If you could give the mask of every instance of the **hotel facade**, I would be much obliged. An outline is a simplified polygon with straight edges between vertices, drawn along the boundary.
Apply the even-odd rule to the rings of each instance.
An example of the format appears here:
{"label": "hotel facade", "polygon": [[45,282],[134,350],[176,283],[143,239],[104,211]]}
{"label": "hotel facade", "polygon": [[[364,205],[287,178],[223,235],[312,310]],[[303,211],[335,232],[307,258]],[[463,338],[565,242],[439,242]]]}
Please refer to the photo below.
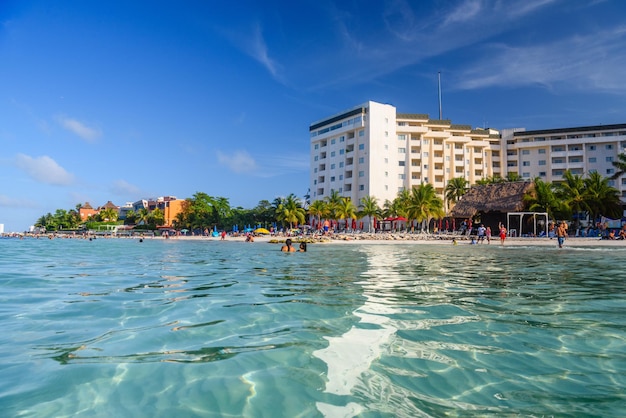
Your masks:
{"label": "hotel facade", "polygon": [[[496,176],[506,177],[509,172],[518,173],[525,181],[539,177],[547,183],[562,180],[563,172],[568,169],[576,174],[583,175],[593,170],[609,178],[615,170],[611,163],[626,146],[626,124],[532,131],[517,129],[498,131],[490,129],[475,129],[470,126],[453,124],[450,120],[433,120],[424,114],[398,113],[393,105],[370,101],[311,124],[309,128],[310,136],[310,193],[312,201],[324,199],[336,190],[341,196],[350,198],[357,206],[364,196],[375,196],[381,205],[387,200],[393,201],[400,191],[425,183],[431,184],[442,199],[449,180],[463,176],[471,186],[481,179]],[[626,179],[622,178],[611,182],[626,200]]]}

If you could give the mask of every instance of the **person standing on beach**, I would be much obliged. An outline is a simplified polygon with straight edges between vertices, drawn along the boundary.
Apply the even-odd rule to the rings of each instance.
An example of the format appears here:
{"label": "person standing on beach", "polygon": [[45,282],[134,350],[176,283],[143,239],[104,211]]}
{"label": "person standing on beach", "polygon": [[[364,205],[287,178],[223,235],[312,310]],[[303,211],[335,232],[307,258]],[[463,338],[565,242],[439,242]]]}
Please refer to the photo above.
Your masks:
{"label": "person standing on beach", "polygon": [[507,230],[506,229],[502,223],[499,223],[499,234],[501,242],[501,245],[504,245],[504,240],[505,242]]}
{"label": "person standing on beach", "polygon": [[490,243],[491,233],[491,229],[488,225],[486,228],[485,234],[487,241],[488,245]]}
{"label": "person standing on beach", "polygon": [[483,224],[480,224],[480,225],[477,230],[477,236],[478,242],[482,244],[484,240],[486,233],[486,229]]}
{"label": "person standing on beach", "polygon": [[562,221],[559,225],[556,232],[557,236],[558,246],[560,248],[562,248],[567,234],[567,230],[566,225],[564,221]]}

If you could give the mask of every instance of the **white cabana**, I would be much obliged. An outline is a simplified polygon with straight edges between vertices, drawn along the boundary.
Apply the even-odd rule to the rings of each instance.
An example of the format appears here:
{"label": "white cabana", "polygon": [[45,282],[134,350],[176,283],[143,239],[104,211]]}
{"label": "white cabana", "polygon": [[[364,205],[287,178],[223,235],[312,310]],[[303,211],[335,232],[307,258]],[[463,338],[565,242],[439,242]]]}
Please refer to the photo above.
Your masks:
{"label": "white cabana", "polygon": [[[532,231],[535,237],[539,236],[537,232],[537,228],[538,222],[540,227],[543,226],[542,231],[543,229],[544,235],[542,236],[548,237],[548,230],[547,230],[549,221],[548,214],[539,212],[507,212],[507,230],[510,236],[512,236],[512,232],[514,231],[515,236],[522,236],[523,226],[523,222],[525,217],[529,216],[533,216],[533,229]],[[515,220],[519,219],[519,223],[512,224],[511,216]],[[519,229],[511,228],[518,225]]]}

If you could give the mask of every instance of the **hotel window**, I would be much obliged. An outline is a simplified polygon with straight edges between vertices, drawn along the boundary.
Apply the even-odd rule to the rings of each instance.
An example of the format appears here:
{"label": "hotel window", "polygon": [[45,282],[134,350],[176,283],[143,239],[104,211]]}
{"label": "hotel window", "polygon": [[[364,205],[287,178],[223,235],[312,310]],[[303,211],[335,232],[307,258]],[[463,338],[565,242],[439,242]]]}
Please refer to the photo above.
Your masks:
{"label": "hotel window", "polygon": [[331,139],[331,145],[333,145],[337,142],[336,141],[335,139]]}
{"label": "hotel window", "polygon": [[446,162],[450,161],[450,156],[446,156],[445,159],[445,161],[448,161]]}
{"label": "hotel window", "polygon": [[398,153],[404,154],[405,152],[406,154],[406,148],[398,148]]}
{"label": "hotel window", "polygon": [[358,149],[360,150],[364,150],[364,144],[359,144]]}
{"label": "hotel window", "polygon": [[539,175],[540,177],[544,177],[546,176],[546,172],[544,171],[540,172],[539,171]]}
{"label": "hotel window", "polygon": [[364,191],[364,185],[359,185],[359,189],[360,191]]}
{"label": "hotel window", "polygon": [[334,163],[330,165],[331,170],[335,169],[335,164]]}
{"label": "hotel window", "polygon": [[358,134],[359,137],[363,137],[364,135],[364,130],[360,130]]}
{"label": "hotel window", "polygon": [[398,134],[398,140],[402,140],[402,141],[406,140],[406,135],[404,134]]}
{"label": "hotel window", "polygon": [[358,162],[360,163],[358,164],[363,164],[364,162],[364,157],[359,157]]}
{"label": "hotel window", "polygon": [[314,159],[314,161],[318,161],[318,156],[315,156]]}
{"label": "hotel window", "polygon": [[386,143],[384,146],[385,151],[386,150],[388,150],[388,146]]}
{"label": "hotel window", "polygon": [[596,157],[589,157],[588,160],[589,163],[596,163],[597,159]]}
{"label": "hotel window", "polygon": [[330,156],[333,157],[335,157],[335,153],[336,155],[335,151],[331,151],[331,152]]}
{"label": "hotel window", "polygon": [[613,157],[612,156],[608,156],[604,159],[606,159],[606,162],[611,162],[613,161]]}
{"label": "hotel window", "polygon": [[403,174],[399,174],[398,177],[400,180],[404,180],[405,179],[405,175]]}
{"label": "hotel window", "polygon": [[546,149],[538,149],[538,154],[546,154]]}
{"label": "hotel window", "polygon": [[425,139],[422,141],[423,145],[427,145],[429,144],[429,140],[427,139]]}
{"label": "hotel window", "polygon": [[388,137],[388,133],[386,130],[384,134],[385,134],[385,137]]}
{"label": "hotel window", "polygon": [[317,173],[318,172],[318,168],[316,166],[314,169],[314,173]]}
{"label": "hotel window", "polygon": [[591,151],[595,151],[596,149],[596,145],[589,145],[588,148]]}
{"label": "hotel window", "polygon": [[428,164],[424,164],[423,169],[426,170],[428,169]]}
{"label": "hotel window", "polygon": [[331,182],[334,182],[335,180],[335,176],[331,176],[330,179]]}
{"label": "hotel window", "polygon": [[531,177],[530,176],[530,173],[528,172],[523,172],[522,177],[527,178]]}
{"label": "hotel window", "polygon": [[359,177],[364,177],[364,171],[359,171]]}
{"label": "hotel window", "polygon": [[345,151],[343,148],[339,150],[339,154],[342,155],[344,155]]}
{"label": "hotel window", "polygon": [[388,173],[386,170],[384,173],[385,178],[386,177],[388,177]]}
{"label": "hotel window", "polygon": [[429,157],[429,153],[427,152],[423,152],[423,155],[421,155],[425,158],[428,158]]}
{"label": "hotel window", "polygon": [[530,154],[530,150],[522,150],[522,155],[528,155]]}
{"label": "hotel window", "polygon": [[384,163],[387,164],[388,164],[388,158],[384,158]]}
{"label": "hotel window", "polygon": [[405,167],[405,161],[400,161],[399,160],[398,165],[403,167],[404,165]]}
{"label": "hotel window", "polygon": [[343,179],[343,174],[340,174],[339,177],[339,181],[342,181]]}
{"label": "hotel window", "polygon": [[613,180],[609,179],[608,182],[608,186],[613,187],[615,186],[615,180]]}
{"label": "hotel window", "polygon": [[538,163],[539,166],[543,166],[546,165],[546,160],[539,160]]}
{"label": "hotel window", "polygon": [[319,149],[319,144],[315,144],[314,147],[315,150]]}
{"label": "hotel window", "polygon": [[345,136],[341,136],[339,139],[339,141],[340,143],[345,141]]}
{"label": "hotel window", "polygon": [[530,166],[530,162],[528,161],[523,161],[522,164],[522,166]]}
{"label": "hotel window", "polygon": [[344,162],[340,162],[339,164],[339,168],[343,168],[344,166]]}
{"label": "hotel window", "polygon": [[614,149],[613,148],[613,144],[606,144],[605,147],[605,149],[610,150]]}
{"label": "hotel window", "polygon": [[613,172],[616,171],[612,168],[608,168],[610,169],[606,169],[606,173],[607,175],[611,175],[615,173]]}

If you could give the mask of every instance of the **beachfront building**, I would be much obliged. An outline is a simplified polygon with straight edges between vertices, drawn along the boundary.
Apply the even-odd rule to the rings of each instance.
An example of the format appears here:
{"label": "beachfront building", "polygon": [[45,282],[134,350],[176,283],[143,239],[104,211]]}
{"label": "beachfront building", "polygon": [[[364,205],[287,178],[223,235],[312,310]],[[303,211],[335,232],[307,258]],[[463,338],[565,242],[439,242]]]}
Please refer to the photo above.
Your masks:
{"label": "beachfront building", "polygon": [[[577,175],[583,176],[591,172],[597,172],[604,177],[612,177],[615,173],[615,168],[611,163],[617,160],[618,154],[626,151],[626,124],[618,124],[526,131],[522,129],[502,130],[502,146],[506,151],[504,175],[508,172],[518,173],[524,180],[531,180],[537,177],[546,182],[557,182],[563,180],[563,173],[568,170]],[[616,180],[609,180],[609,184],[620,191],[623,201],[626,201],[626,177],[622,176]]]}
{"label": "beachfront building", "polygon": [[[538,177],[547,183],[561,181],[566,170],[582,176],[595,171],[607,178],[616,172],[612,164],[619,154],[626,151],[626,124],[593,126],[527,131],[523,128],[506,129],[501,132],[490,129],[475,129],[470,126],[453,124],[450,120],[432,120],[425,114],[398,113],[393,105],[370,101],[311,124],[309,128],[310,136],[310,188],[312,201],[324,199],[334,191],[343,197],[349,197],[358,207],[361,197],[375,196],[381,205],[386,200],[392,201],[400,191],[427,183],[431,184],[443,200],[447,183],[453,178],[462,177],[471,185],[482,179],[497,176],[505,177],[510,173],[516,173],[526,182]],[[622,200],[626,202],[626,175],[616,180],[610,180],[610,184],[621,192]]]}
{"label": "beachfront building", "polygon": [[177,215],[183,211],[185,200],[180,200],[173,196],[163,196],[155,198],[139,200],[131,204],[133,212],[137,213],[142,209],[146,209],[151,212],[158,208],[164,213],[164,227],[172,227],[174,220],[176,220]]}
{"label": "beachfront building", "polygon": [[474,129],[470,126],[453,124],[450,120],[434,120],[423,114],[398,113],[394,106],[371,101],[316,122],[310,125],[310,188],[312,201],[323,199],[335,191],[342,197],[349,197],[357,206],[364,196],[375,196],[381,205],[386,200],[394,200],[398,192],[425,183],[431,184],[443,200],[445,187],[450,179],[463,176],[471,185],[480,179],[501,174],[501,145],[499,132],[485,129]]}

